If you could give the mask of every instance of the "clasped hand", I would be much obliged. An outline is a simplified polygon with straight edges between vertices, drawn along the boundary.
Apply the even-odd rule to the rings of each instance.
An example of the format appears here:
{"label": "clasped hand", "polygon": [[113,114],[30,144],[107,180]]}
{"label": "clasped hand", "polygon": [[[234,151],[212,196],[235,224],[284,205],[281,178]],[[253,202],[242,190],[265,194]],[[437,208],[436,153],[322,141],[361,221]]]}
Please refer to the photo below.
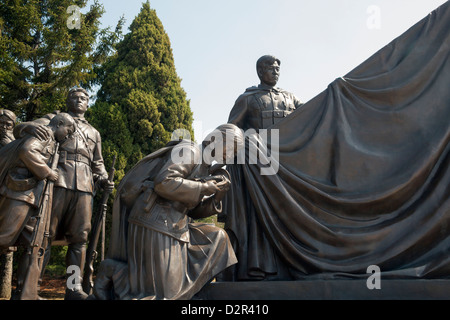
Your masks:
{"label": "clasped hand", "polygon": [[104,178],[99,181],[99,182],[102,189],[107,192],[111,193],[114,189],[114,183],[113,181],[109,181],[108,178]]}
{"label": "clasped hand", "polygon": [[206,181],[208,182],[203,183],[202,188],[202,192],[205,196],[209,196],[214,194],[223,193],[224,193],[229,190],[231,183],[226,177],[222,177],[224,178],[222,180],[218,182],[214,180]]}

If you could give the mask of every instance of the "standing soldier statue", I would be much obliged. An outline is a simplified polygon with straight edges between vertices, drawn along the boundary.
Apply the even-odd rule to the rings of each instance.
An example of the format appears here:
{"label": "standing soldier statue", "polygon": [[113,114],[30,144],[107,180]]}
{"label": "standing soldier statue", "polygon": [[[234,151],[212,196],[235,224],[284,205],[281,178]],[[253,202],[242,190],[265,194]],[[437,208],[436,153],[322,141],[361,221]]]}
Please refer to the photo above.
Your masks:
{"label": "standing soldier statue", "polygon": [[[97,184],[106,191],[111,191],[115,183],[108,181],[108,173],[105,169],[101,149],[101,138],[99,132],[87,122],[84,116],[89,104],[89,96],[85,89],[79,88],[69,90],[67,102],[67,111],[75,120],[78,129],[70,138],[60,145],[60,154],[58,166],[59,177],[55,183],[50,226],[50,239],[46,254],[50,252],[52,240],[65,240],[68,244],[68,249],[66,257],[66,267],[79,267],[79,276],[75,281],[75,285],[66,289],[65,299],[72,300],[84,299],[88,296],[82,289],[82,276],[86,255],[86,245],[91,226],[94,185]],[[56,114],[48,114],[42,118],[16,126],[14,132],[15,136],[19,137],[27,133],[42,139],[46,138],[49,133],[45,126]]]}
{"label": "standing soldier statue", "polygon": [[57,158],[57,147],[64,139],[75,131],[75,124],[73,118],[66,113],[60,113],[50,121],[48,127],[51,131],[49,139],[41,140],[33,136],[27,135],[10,143],[4,147],[0,156],[0,250],[5,250],[14,245],[22,245],[27,249],[19,263],[19,270],[23,270],[26,275],[26,284],[19,278],[18,286],[23,289],[16,298],[30,300],[38,299],[37,289],[45,247],[46,235],[45,229],[49,224],[51,195],[53,182],[59,178],[56,170]]}
{"label": "standing soldier statue", "polygon": [[[230,172],[232,184],[231,189],[224,199],[224,214],[218,218],[225,223],[225,228],[231,235],[231,240],[238,259],[240,263],[230,268],[223,273],[220,280],[227,281],[267,279],[279,274],[279,267],[283,262],[273,254],[272,244],[266,239],[263,233],[255,232],[250,236],[247,230],[256,230],[254,224],[257,219],[254,215],[256,211],[251,198],[248,188],[241,180],[244,174],[240,165],[231,165],[226,167]],[[271,55],[264,55],[257,60],[256,70],[261,84],[246,89],[246,91],[238,97],[230,113],[228,121],[246,131],[253,129],[258,133],[279,123],[304,104],[294,94],[276,86],[280,76],[281,60]],[[274,259],[264,258],[259,257],[275,257]],[[233,183],[240,180],[240,183]]]}

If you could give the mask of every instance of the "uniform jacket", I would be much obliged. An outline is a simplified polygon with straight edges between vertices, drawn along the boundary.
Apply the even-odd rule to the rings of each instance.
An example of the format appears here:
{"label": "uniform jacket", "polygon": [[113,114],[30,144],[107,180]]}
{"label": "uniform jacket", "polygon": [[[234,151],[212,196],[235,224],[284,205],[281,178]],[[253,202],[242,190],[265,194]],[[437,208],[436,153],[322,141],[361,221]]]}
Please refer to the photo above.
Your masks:
{"label": "uniform jacket", "polygon": [[125,261],[127,260],[127,238],[129,222],[163,233],[180,241],[186,242],[190,241],[188,227],[191,215],[197,214],[204,217],[208,211],[212,215],[221,211],[221,207],[216,205],[213,198],[204,200],[200,190],[201,183],[190,179],[208,174],[207,169],[201,165],[193,163],[178,165],[172,161],[171,153],[182,149],[187,151],[195,157],[200,155],[200,149],[190,141],[172,142],[166,146],[145,157],[130,170],[126,174],[119,184],[114,201],[110,247],[108,254],[109,258]]}
{"label": "uniform jacket", "polygon": [[[84,192],[93,193],[94,189],[94,181],[100,177],[107,178],[108,174],[105,168],[101,150],[101,138],[99,132],[92,126],[88,123],[86,119],[74,117],[77,125],[77,131],[60,145],[60,157],[58,166],[59,174],[59,178],[55,183],[55,187],[61,187],[66,189]],[[47,125],[55,114],[50,114],[32,122]],[[21,135],[21,126],[17,125],[15,131],[15,135]]]}
{"label": "uniform jacket", "polygon": [[51,172],[50,164],[55,150],[56,141],[52,138],[46,141],[42,141],[32,136],[28,136],[14,141],[2,148],[2,154],[0,157],[0,163],[2,166],[0,173],[0,193],[2,196],[17,200],[23,201],[35,207],[39,207],[45,183],[44,180]]}
{"label": "uniform jacket", "polygon": [[[201,187],[202,183],[198,179],[209,175],[208,167],[191,162],[182,164],[174,162],[172,158],[172,152],[167,152],[163,157],[152,160],[158,162],[145,181],[141,185],[140,193],[137,199],[134,203],[130,213],[129,222],[134,223],[165,234],[184,242],[189,242],[188,224],[190,219],[189,216],[206,215],[202,212],[209,211],[209,215],[221,212],[221,206],[215,204],[213,197],[203,202],[203,196],[201,193]],[[193,159],[199,159],[200,153],[198,146],[192,144],[191,142],[185,141],[174,147],[173,152],[177,152],[182,149],[191,153]]]}
{"label": "uniform jacket", "polygon": [[244,130],[251,128],[258,129],[265,129],[277,123],[287,116],[303,104],[295,95],[279,88],[260,85],[246,89],[245,93],[238,98],[230,113],[228,122],[236,125]]}

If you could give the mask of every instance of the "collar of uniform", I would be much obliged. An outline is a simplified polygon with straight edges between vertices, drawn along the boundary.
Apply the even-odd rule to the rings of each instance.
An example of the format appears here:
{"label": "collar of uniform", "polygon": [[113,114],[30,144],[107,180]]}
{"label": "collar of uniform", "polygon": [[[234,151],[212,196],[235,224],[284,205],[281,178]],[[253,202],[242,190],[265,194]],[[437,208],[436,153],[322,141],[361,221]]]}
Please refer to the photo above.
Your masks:
{"label": "collar of uniform", "polygon": [[77,122],[88,123],[86,119],[85,120],[84,115],[80,116],[78,116],[70,111],[68,111],[68,114]]}
{"label": "collar of uniform", "polygon": [[267,91],[271,91],[280,92],[280,89],[278,87],[274,87],[264,84],[260,84],[258,85],[258,89],[259,89]]}
{"label": "collar of uniform", "polygon": [[84,123],[88,123],[86,119],[83,117],[74,117],[73,116],[74,120]]}

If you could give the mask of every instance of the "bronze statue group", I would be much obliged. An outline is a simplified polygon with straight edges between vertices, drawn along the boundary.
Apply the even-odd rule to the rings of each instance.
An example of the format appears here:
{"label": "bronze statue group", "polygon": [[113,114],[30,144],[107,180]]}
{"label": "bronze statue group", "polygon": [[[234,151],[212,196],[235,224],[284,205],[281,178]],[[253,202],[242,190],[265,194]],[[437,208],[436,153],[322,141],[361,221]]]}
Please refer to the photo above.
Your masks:
{"label": "bronze statue group", "polygon": [[[83,290],[83,273],[86,256],[86,246],[91,232],[94,185],[98,184],[104,192],[112,192],[114,184],[104,166],[100,134],[84,117],[89,101],[89,94],[82,88],[70,89],[67,100],[67,113],[56,111],[41,118],[28,122],[16,123],[16,116],[9,110],[1,109],[0,204],[0,249],[4,254],[17,245],[24,248],[18,264],[16,289],[12,299],[32,300],[40,299],[38,294],[39,282],[49,258],[53,241],[63,240],[67,245],[66,267],[77,266],[81,271],[66,290],[65,299],[190,299],[224,270],[238,262],[227,233],[214,225],[194,221],[223,212],[222,202],[232,182],[224,165],[244,147],[244,129],[268,127],[285,117],[302,104],[294,95],[275,87],[279,76],[280,61],[273,56],[264,56],[256,63],[261,85],[248,89],[238,100],[230,115],[229,123],[220,126],[199,145],[187,140],[172,141],[165,147],[145,157],[130,170],[121,181],[114,200],[112,230],[109,251],[96,273],[95,285]],[[203,161],[203,151],[207,148],[224,156],[216,163]],[[173,155],[181,153],[185,155],[182,161],[176,161]],[[232,140],[232,151],[226,148]]]}
{"label": "bronze statue group", "polygon": [[[277,87],[281,61],[270,55],[262,56],[255,65],[261,84],[249,88],[235,101],[226,124],[219,126],[198,145],[190,140],[171,141],[164,147],[143,158],[124,176],[117,187],[112,209],[112,226],[107,254],[95,271],[95,281],[91,281],[93,271],[83,275],[87,258],[90,265],[98,231],[98,217],[92,214],[94,185],[100,186],[106,198],[114,188],[113,171],[108,173],[103,162],[100,133],[83,118],[89,103],[88,93],[78,87],[68,92],[67,113],[56,112],[30,122],[16,123],[16,117],[10,110],[0,109],[0,250],[5,253],[18,246],[25,248],[18,262],[17,285],[13,299],[39,299],[38,284],[50,256],[52,244],[61,240],[67,244],[66,267],[80,270],[71,276],[71,285],[66,288],[65,299],[130,300],[185,300],[201,298],[201,291],[210,281],[297,281],[307,279],[333,280],[346,278],[359,279],[367,277],[367,266],[378,265],[385,278],[448,279],[450,267],[449,242],[449,145],[448,70],[438,67],[446,63],[448,55],[439,53],[440,36],[448,34],[447,19],[442,18],[431,29],[422,26],[433,20],[431,15],[344,77],[336,79],[327,89],[305,105],[293,94]],[[260,174],[264,163],[233,162],[243,153],[245,161],[251,141],[249,132],[278,130],[278,172],[271,175]],[[216,214],[225,224],[223,229],[199,220]],[[438,12],[443,18],[450,14],[450,6],[445,5]],[[412,42],[431,51],[412,50]],[[269,150],[274,142],[267,142],[261,149]],[[403,59],[405,52],[415,59]],[[410,78],[424,85],[416,86]]]}
{"label": "bronze statue group", "polygon": [[[24,249],[18,262],[17,287],[13,299],[39,299],[38,283],[49,258],[52,245],[62,240],[67,244],[66,267],[76,271],[66,290],[65,299],[128,300],[132,299],[167,300],[201,298],[201,289],[211,281],[298,281],[305,280],[366,279],[368,266],[377,265],[384,279],[450,279],[450,188],[450,126],[448,54],[450,6],[447,2],[344,76],[336,79],[321,93],[304,105],[292,94],[277,87],[281,61],[272,56],[263,56],[256,62],[260,85],[246,89],[231,108],[228,123],[220,126],[199,145],[187,140],[171,141],[164,147],[143,158],[124,176],[117,187],[112,209],[112,225],[107,255],[99,265],[93,285],[83,272],[87,257],[86,244],[95,244],[96,225],[92,214],[94,186],[99,186],[107,196],[114,188],[112,176],[104,167],[100,134],[83,118],[89,103],[88,93],[79,87],[68,91],[67,112],[54,112],[34,121],[18,123],[13,112],[0,108],[0,252],[7,253],[19,246]],[[278,171],[271,175],[260,174],[265,163],[234,163],[232,159],[244,149],[245,161],[251,141],[247,131],[267,130],[278,132]],[[225,224],[223,229],[197,220],[217,214]],[[272,141],[262,148],[272,150]],[[433,291],[430,286],[421,296]]]}

